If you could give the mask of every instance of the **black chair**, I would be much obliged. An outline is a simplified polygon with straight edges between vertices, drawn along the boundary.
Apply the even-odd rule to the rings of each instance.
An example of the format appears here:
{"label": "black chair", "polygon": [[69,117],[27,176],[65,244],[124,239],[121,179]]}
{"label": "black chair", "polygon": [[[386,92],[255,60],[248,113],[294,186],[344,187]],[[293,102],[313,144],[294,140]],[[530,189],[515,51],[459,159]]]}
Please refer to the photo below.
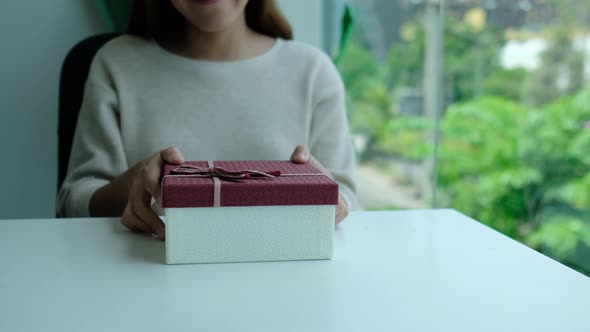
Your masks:
{"label": "black chair", "polygon": [[81,41],[70,50],[62,64],[59,89],[58,144],[58,181],[57,186],[58,192],[66,176],[73,138],[81,105],[83,98],[85,84],[92,61],[98,50],[106,43],[119,35],[111,33],[112,34],[103,34],[89,37]]}

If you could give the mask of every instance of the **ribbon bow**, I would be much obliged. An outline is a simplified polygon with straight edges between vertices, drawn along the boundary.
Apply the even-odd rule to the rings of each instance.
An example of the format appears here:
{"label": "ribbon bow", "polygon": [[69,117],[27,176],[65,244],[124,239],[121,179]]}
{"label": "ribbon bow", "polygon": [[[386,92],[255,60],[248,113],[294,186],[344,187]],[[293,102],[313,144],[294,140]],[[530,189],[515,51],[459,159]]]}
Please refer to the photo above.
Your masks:
{"label": "ribbon bow", "polygon": [[202,167],[190,165],[181,165],[171,170],[170,175],[177,176],[213,178],[217,178],[228,181],[237,182],[241,182],[241,180],[250,179],[273,179],[277,176],[281,175],[281,171],[275,171],[265,172],[254,170],[250,170],[230,171],[224,168],[211,166],[212,167]]}

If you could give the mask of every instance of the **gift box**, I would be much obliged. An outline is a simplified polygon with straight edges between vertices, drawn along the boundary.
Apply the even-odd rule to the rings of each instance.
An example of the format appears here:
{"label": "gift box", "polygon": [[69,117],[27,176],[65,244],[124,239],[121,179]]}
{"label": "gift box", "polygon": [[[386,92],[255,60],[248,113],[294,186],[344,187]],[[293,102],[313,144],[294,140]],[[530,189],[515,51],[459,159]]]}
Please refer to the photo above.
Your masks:
{"label": "gift box", "polygon": [[162,206],[165,212],[166,236],[166,264],[270,261],[326,259],[332,258],[335,215],[335,206],[338,202],[338,184],[310,164],[296,164],[289,161],[193,161],[180,166],[166,164],[163,169],[162,188]]}

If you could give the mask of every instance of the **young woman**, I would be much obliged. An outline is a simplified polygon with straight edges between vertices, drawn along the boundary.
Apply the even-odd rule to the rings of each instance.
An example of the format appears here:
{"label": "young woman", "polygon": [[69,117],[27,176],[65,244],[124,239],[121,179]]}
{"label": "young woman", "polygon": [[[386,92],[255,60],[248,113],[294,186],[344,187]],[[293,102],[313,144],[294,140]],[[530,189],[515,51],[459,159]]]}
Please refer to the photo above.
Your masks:
{"label": "young woman", "polygon": [[336,224],[344,218],[355,203],[354,156],[346,118],[344,90],[342,82],[330,59],[320,51],[302,43],[291,41],[291,28],[273,0],[138,0],[134,5],[128,33],[109,42],[95,56],[85,88],[85,94],[71,153],[68,175],[59,193],[58,208],[59,215],[73,217],[96,216],[122,216],[122,223],[132,231],[155,233],[163,240],[165,225],[151,206],[152,198],[159,199],[162,163],[182,164],[185,160],[251,160],[290,159],[297,163],[314,163],[339,183],[340,201],[337,207]]}

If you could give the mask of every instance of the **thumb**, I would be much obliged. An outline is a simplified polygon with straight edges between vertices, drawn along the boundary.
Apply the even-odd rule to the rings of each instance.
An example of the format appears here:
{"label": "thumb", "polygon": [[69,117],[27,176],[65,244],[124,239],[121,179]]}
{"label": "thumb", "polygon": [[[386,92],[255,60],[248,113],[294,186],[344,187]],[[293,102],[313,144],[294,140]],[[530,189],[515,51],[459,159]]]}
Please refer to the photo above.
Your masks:
{"label": "thumb", "polygon": [[310,158],[310,154],[308,149],[304,146],[302,145],[298,145],[293,152],[291,156],[291,161],[295,163],[300,163],[298,164],[306,163],[308,162]]}
{"label": "thumb", "polygon": [[176,164],[181,164],[185,161],[183,156],[177,148],[173,147],[168,147],[160,152],[160,155],[162,159],[165,163]]}

